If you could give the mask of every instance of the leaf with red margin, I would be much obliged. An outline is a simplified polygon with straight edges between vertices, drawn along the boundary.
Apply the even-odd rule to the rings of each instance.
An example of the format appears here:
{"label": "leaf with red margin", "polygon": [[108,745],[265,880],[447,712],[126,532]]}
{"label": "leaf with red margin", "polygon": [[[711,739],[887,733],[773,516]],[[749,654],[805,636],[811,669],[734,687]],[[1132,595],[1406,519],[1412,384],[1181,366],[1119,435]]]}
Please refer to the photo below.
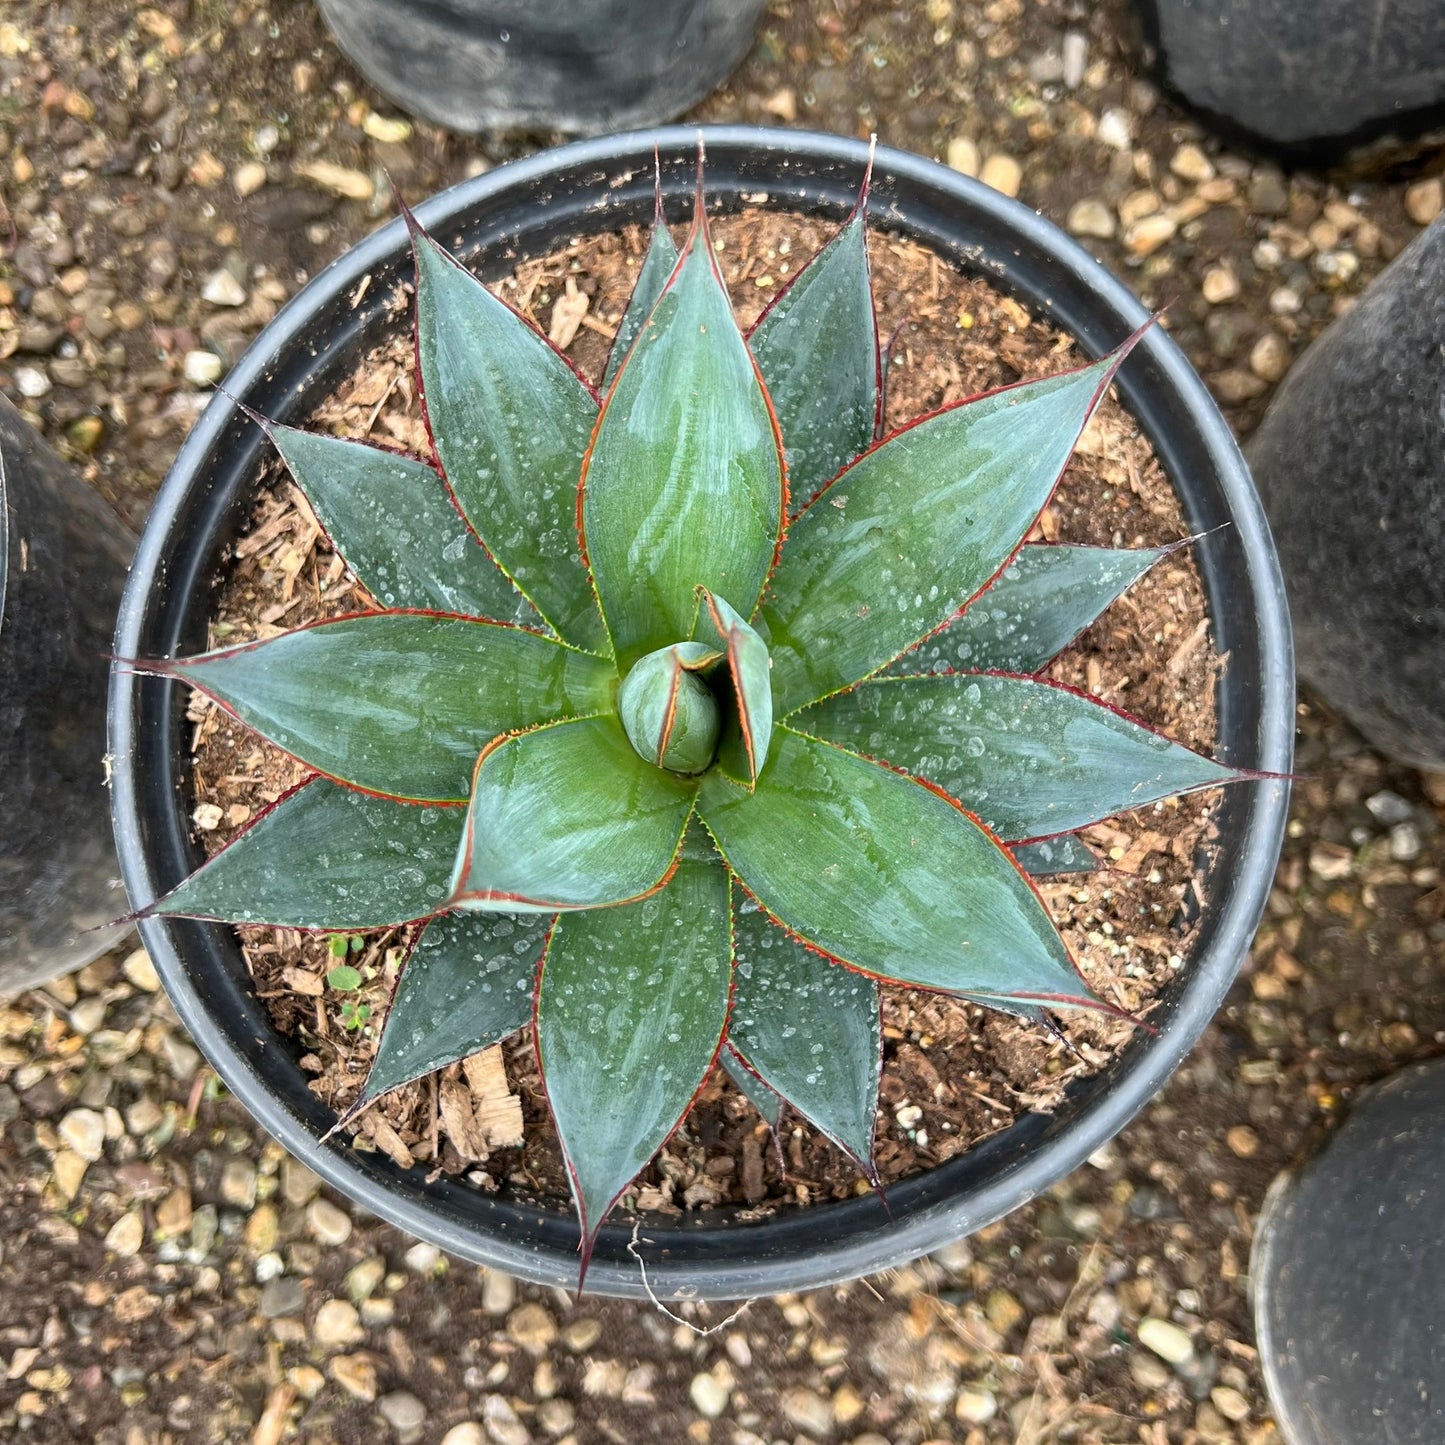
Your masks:
{"label": "leaf with red margin", "polygon": [[374,1060],[361,1093],[340,1122],[344,1123],[389,1090],[473,1055],[519,1031],[531,1021],[536,978],[552,919],[549,915],[449,914],[426,924],[402,970],[384,1024]]}
{"label": "leaf with red margin", "polygon": [[1140,577],[1179,545],[1142,549],[1110,549],[1078,546],[1034,544],[1023,546],[987,590],[972,600],[962,614],[895,661],[886,671],[897,676],[948,670],[967,671],[995,670],[1021,674],[1037,672],[1067,647]]}
{"label": "leaf with red margin", "polygon": [[705,637],[711,633],[725,650],[737,704],[735,713],[727,713],[718,750],[717,764],[730,778],[751,788],[764,765],[772,732],[773,712],[768,648],[759,635],[723,598],[701,588],[702,605],[698,627]]}
{"label": "leaf with red margin", "polygon": [[446,907],[449,881],[465,822],[463,809],[406,804],[349,789],[317,777],[291,791],[174,890],[142,913],[331,931],[387,927],[432,916]]}
{"label": "leaf with red margin", "polygon": [[540,625],[539,615],[478,544],[453,505],[442,478],[429,463],[358,442],[305,432],[256,417],[308,500],[321,526],[358,580],[385,608],[434,610],[533,626]]}
{"label": "leaf with red margin", "polygon": [[870,1179],[877,1179],[872,1160],[872,1141],[881,1065],[880,1003],[877,982],[808,950],[768,919],[751,900],[738,898],[734,905],[735,990],[727,1042],[767,1086],[796,1108],[854,1160]]}
{"label": "leaf with red margin", "polygon": [[1197,754],[1097,700],[1049,680],[992,673],[877,678],[796,714],[792,722],[800,731],[866,754],[935,783],[1009,843],[1050,837],[1171,796],[1250,777]]}
{"label": "leaf with red margin", "polygon": [[1085,424],[1131,343],[1108,357],[1074,371],[1005,389],[949,407],[893,433],[844,471],[791,525],[788,543],[759,614],[774,664],[773,689],[780,717],[873,674],[952,618],[1004,568],[1045,505]]}
{"label": "leaf with red margin", "polygon": [[708,238],[705,209],[699,192],[693,226],[674,271],[603,404],[584,467],[578,508],[587,556],[619,667],[624,674],[641,657],[690,636],[698,585],[722,591],[751,613],[776,558],[787,508],[780,438],[761,379],[737,326]]}
{"label": "leaf with red margin", "polygon": [[873,442],[879,418],[882,392],[879,343],[867,254],[866,215],[868,181],[865,177],[855,208],[838,233],[779,291],[747,336],[774,407],[785,446],[791,495],[804,502]]}
{"label": "leaf with red margin", "polygon": [[1091,1006],[1088,990],[1033,886],[996,837],[949,799],[920,782],[846,750],[777,726],[770,761],[751,795],[713,771],[704,778],[697,809],[728,865],[763,908],[803,940],[865,973],[911,986]]}
{"label": "leaf with red margin", "polygon": [[405,214],[411,229],[416,268],[416,339],[424,412],[441,469],[465,519],[493,558],[560,637],[586,650],[605,651],[608,643],[575,533],[576,490],[582,462],[598,414],[597,399],[569,363],[545,338],[491,292]]}
{"label": "leaf with red margin", "polygon": [[385,612],[320,621],[268,639],[186,659],[139,662],[136,669],[178,677],[203,690],[263,736],[323,774],[360,789],[410,801],[465,802],[478,752],[498,734],[566,716],[590,714],[609,703],[614,674],[610,663],[533,631],[479,619],[420,612]]}
{"label": "leaf with red margin", "polygon": [[679,252],[668,230],[663,210],[660,174],[659,168],[655,190],[654,222],[647,251],[630,299],[612,345],[602,383],[603,395],[609,391],[638,334],[650,315],[678,261]]}
{"label": "leaf with red margin", "polygon": [[492,912],[553,911],[605,907],[640,900],[663,886],[674,867],[696,792],[696,782],[658,768],[637,755],[615,714],[607,714],[541,726],[517,735],[498,738],[483,751],[477,763],[463,843],[448,906]]}
{"label": "leaf with red margin", "polygon": [[541,1073],[581,1216],[583,1279],[596,1233],[609,1209],[680,1122],[717,1057],[727,1020],[731,972],[728,875],[719,862],[684,857],[669,885],[654,897],[615,910],[568,913],[558,919],[545,954],[537,996],[536,1033]]}

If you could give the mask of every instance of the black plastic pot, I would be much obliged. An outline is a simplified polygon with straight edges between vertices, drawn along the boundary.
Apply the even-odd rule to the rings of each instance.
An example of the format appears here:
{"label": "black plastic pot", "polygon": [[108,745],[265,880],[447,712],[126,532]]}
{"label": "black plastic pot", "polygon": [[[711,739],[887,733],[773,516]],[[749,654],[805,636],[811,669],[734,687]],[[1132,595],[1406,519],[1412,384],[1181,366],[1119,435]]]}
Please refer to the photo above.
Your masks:
{"label": "black plastic pot", "polygon": [[74,475],[8,401],[0,397],[0,993],[32,986],[89,961],[115,942],[118,930],[100,928],[127,911],[107,822],[104,784],[106,656],[134,540],[110,510]]}
{"label": "black plastic pot", "polygon": [[1375,748],[1408,767],[1445,771],[1445,489],[1441,483],[1441,398],[1445,391],[1445,220],[1442,216],[1421,233],[1311,345],[1291,368],[1249,444],[1248,457],[1275,533],[1294,611],[1300,677],[1354,724]]}
{"label": "black plastic pot", "polygon": [[1380,6],[1346,0],[1133,0],[1151,76],[1169,96],[1234,146],[1266,153],[1285,164],[1316,167],[1341,165],[1369,172],[1392,162],[1410,161],[1434,148],[1431,134],[1445,124],[1445,32],[1438,0],[1395,0]]}
{"label": "black plastic pot", "polygon": [[1437,1059],[1403,1069],[1356,1095],[1344,1124],[1314,1156],[1276,1177],[1262,1205],[1251,1253],[1249,1275],[1259,1356],[1272,1410],[1286,1445],[1346,1445],[1350,1442],[1388,1441],[1390,1445],[1439,1445],[1445,1438],[1445,1342],[1439,1323],[1442,1280],[1439,1255],[1445,1204],[1445,1060]]}
{"label": "black plastic pot", "polygon": [[765,0],[318,0],[320,10],[341,49],[369,80],[409,112],[454,130],[473,132],[506,127],[588,134],[654,124],[678,116],[705,97],[729,75],[747,52]]}
{"label": "black plastic pot", "polygon": [[[1219,813],[1220,844],[1202,885],[1209,903],[1181,978],[1152,1017],[1159,1034],[1140,1032],[1106,1072],[1081,1083],[1053,1116],[1030,1116],[948,1164],[890,1187],[891,1216],[871,1196],[741,1224],[724,1211],[680,1218],[648,1216],[640,1247],[659,1295],[734,1298],[818,1285],[896,1264],[972,1232],[1031,1198],[1099,1148],[1150,1098],[1198,1037],[1235,975],[1269,892],[1286,814],[1286,784],[1267,782],[1230,789]],[[543,1282],[575,1285],[578,1227],[564,1202],[552,1212],[394,1165],[338,1139],[317,1143],[335,1118],[309,1091],[292,1043],[277,1036],[254,995],[231,930],[213,925],[151,920],[141,932],[180,1015],[228,1085],[276,1138],[363,1206],[457,1255]],[[1291,767],[1294,678],[1287,610],[1271,542],[1243,460],[1204,387],[1165,332],[1153,328],[1124,367],[1118,386],[1179,488],[1192,530],[1211,533],[1197,548],[1219,647],[1230,659],[1217,696],[1221,752],[1228,762],[1281,772]],[[878,151],[871,202],[874,226],[900,231],[1010,290],[1101,355],[1146,319],[1142,306],[1090,256],[1030,210],[938,164],[886,149]],[[651,215],[653,143],[658,144],[671,213],[686,215],[698,137],[694,129],[671,128],[573,145],[498,169],[420,206],[419,219],[490,277],[574,237]],[[164,655],[201,646],[220,552],[240,526],[265,443],[258,430],[218,397],[197,422],[156,502],[119,620],[118,653]],[[318,277],[270,325],[230,376],[229,389],[266,414],[299,420],[347,375],[364,349],[396,325],[389,298],[412,269],[400,221],[375,233]],[[127,886],[141,904],[178,882],[202,856],[189,836],[183,690],[168,681],[117,673],[111,682],[115,820]],[[852,205],[868,152],[856,141],[780,130],[708,129],[708,193],[728,209],[751,203],[842,218]],[[621,1218],[603,1228],[587,1282],[596,1291],[641,1297],[644,1283],[627,1247],[633,1226]]]}

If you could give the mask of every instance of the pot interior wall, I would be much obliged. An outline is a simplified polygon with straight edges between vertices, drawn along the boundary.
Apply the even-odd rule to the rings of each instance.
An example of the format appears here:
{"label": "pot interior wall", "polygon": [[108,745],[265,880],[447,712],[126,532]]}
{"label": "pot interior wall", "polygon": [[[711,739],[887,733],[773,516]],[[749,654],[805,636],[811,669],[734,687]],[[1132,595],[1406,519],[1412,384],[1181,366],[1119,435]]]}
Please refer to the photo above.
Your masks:
{"label": "pot interior wall", "polygon": [[[1140,1034],[1106,1071],[1080,1084],[1054,1116],[1029,1116],[956,1160],[890,1189],[891,1218],[872,1197],[782,1215],[765,1225],[728,1225],[726,1212],[647,1219],[642,1248],[654,1289],[732,1297],[847,1277],[917,1253],[988,1223],[1081,1161],[1147,1100],[1203,1028],[1233,977],[1263,903],[1283,821],[1283,783],[1229,789],[1217,816],[1220,842],[1202,885],[1212,905],[1195,936],[1183,976],[1151,1018],[1160,1035]],[[183,1014],[234,1090],[272,1132],[355,1198],[456,1253],[550,1282],[574,1284],[577,1229],[569,1210],[548,1213],[444,1179],[433,1183],[339,1141],[313,1143],[335,1120],[308,1091],[293,1042],[277,1036],[255,998],[231,930],[209,924],[153,920],[142,929]],[[1179,397],[1205,393],[1170,341],[1148,333],[1122,371],[1119,388],[1181,493],[1192,531],[1212,533],[1196,547],[1219,651],[1230,656],[1217,696],[1221,756],[1238,765],[1288,771],[1292,681],[1281,599],[1246,475],[1217,412],[1190,413]],[[560,170],[527,161],[469,183],[418,208],[418,218],[490,280],[576,236],[651,218],[654,137],[660,144],[668,216],[690,215],[697,133],[680,128],[569,147]],[[882,152],[869,204],[874,229],[896,230],[1001,286],[1102,355],[1145,317],[1137,302],[1080,251],[1032,214],[959,178],[940,186],[937,166]],[[157,584],[126,600],[117,652],[159,655],[203,648],[215,574],[241,523],[266,446],[259,430],[218,397],[195,427],[158,502],[136,571],[151,563]],[[233,374],[228,387],[274,420],[298,422],[349,373],[365,350],[409,321],[391,309],[397,288],[411,278],[411,259],[398,221],[338,261],[279,316]],[[134,835],[120,838],[136,903],[172,887],[203,859],[189,835],[185,691],[160,678],[114,683],[113,739],[133,754],[117,794],[119,815],[134,814]],[[866,153],[861,145],[829,138],[742,131],[708,134],[709,202],[726,209],[761,204],[842,218],[853,205]],[[641,1295],[630,1222],[603,1228],[588,1287]],[[1031,229],[1043,244],[1020,243]]]}

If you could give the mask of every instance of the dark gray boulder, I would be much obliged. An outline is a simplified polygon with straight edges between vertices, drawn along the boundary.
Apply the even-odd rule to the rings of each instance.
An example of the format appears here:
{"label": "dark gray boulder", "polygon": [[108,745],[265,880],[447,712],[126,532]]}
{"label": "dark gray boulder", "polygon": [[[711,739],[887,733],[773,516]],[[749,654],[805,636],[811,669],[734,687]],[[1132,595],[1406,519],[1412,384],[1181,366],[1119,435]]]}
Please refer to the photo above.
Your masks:
{"label": "dark gray boulder", "polygon": [[128,911],[111,838],[105,776],[105,702],[110,645],[134,540],[106,505],[73,474],[4,397],[0,397],[0,993],[31,986],[89,961],[117,941],[122,929],[101,927]]}
{"label": "dark gray boulder", "polygon": [[1260,1357],[1276,1418],[1289,1445],[1339,1445],[1389,1441],[1391,1445],[1438,1445],[1445,1440],[1445,1272],[1440,1234],[1445,1216],[1445,1062],[1437,1061],[1404,1070],[1361,1095],[1349,1119],[1322,1152],[1296,1172],[1281,1176],[1270,1191],[1258,1226],[1250,1268]]}
{"label": "dark gray boulder", "polygon": [[1246,451],[1274,531],[1289,594],[1300,676],[1355,724],[1381,751],[1406,764],[1445,770],[1445,223],[1442,217],[1417,239],[1367,289],[1353,308],[1320,336],[1289,373]]}
{"label": "dark gray boulder", "polygon": [[1404,142],[1445,124],[1445,7],[1437,0],[1228,0],[1134,0],[1155,75],[1165,89],[1229,137],[1297,163],[1331,163],[1389,140]]}

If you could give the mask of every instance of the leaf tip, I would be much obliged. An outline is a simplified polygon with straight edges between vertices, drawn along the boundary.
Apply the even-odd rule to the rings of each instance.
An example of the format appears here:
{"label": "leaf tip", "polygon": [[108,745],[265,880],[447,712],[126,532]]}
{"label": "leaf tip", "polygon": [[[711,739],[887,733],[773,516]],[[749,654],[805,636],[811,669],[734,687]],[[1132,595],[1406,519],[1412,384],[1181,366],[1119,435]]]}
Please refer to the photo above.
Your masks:
{"label": "leaf tip", "polygon": [[708,256],[716,270],[716,265],[708,225],[704,185],[706,158],[704,134],[699,130],[697,134],[697,145],[694,212],[692,228],[688,250],[697,237],[702,237]]}
{"label": "leaf tip", "polygon": [[601,1222],[589,1229],[585,1217],[582,1221],[582,1237],[577,1249],[578,1258],[577,1269],[577,1291],[579,1299],[587,1290],[587,1272],[592,1268],[592,1253],[597,1247],[597,1235],[601,1233]]}
{"label": "leaf tip", "polygon": [[664,212],[662,178],[659,145],[654,143],[654,229],[660,229],[666,225]]}
{"label": "leaf tip", "polygon": [[115,927],[132,927],[138,923],[157,916],[167,895],[163,895],[151,903],[119,917],[79,930],[81,936],[103,932]]}
{"label": "leaf tip", "polygon": [[867,161],[859,192],[854,209],[854,213],[866,216],[876,155],[878,137],[876,132],[870,132]]}
{"label": "leaf tip", "polygon": [[1040,1005],[1053,1004],[1060,1007],[1072,1008],[1100,1014],[1143,1030],[1152,1036],[1158,1036],[1158,1030],[1124,1008],[1110,1003],[1094,994],[1085,983],[1085,992],[1079,995],[1021,992],[1009,996],[1021,1001]]}
{"label": "leaf tip", "polygon": [[388,170],[382,171],[393,201],[406,228],[414,249],[415,249],[418,237],[426,235],[410,207],[405,200],[397,183]]}
{"label": "leaf tip", "polygon": [[275,423],[228,390],[223,383],[216,383],[215,391],[228,400],[251,421],[260,428],[270,441],[275,442]]}
{"label": "leaf tip", "polygon": [[588,1202],[588,1195],[572,1157],[564,1144],[562,1149],[563,1159],[577,1211],[580,1234],[578,1247],[579,1263],[577,1290],[579,1296],[584,1292],[586,1279],[603,1222],[621,1194],[596,1211],[595,1221]]}
{"label": "leaf tip", "polygon": [[886,1189],[883,1184],[881,1177],[875,1165],[870,1160],[867,1167],[863,1171],[864,1177],[889,1219],[893,1220],[893,1213]]}
{"label": "leaf tip", "polygon": [[108,663],[129,675],[181,678],[185,676],[183,669],[185,659],[173,658],[156,658],[130,657],[112,653],[102,654]]}
{"label": "leaf tip", "polygon": [[1137,328],[1119,344],[1107,359],[1109,363],[1097,394],[1100,398],[1113,381],[1123,363],[1134,349],[1155,326],[1161,324],[1164,312],[1162,308],[1152,314]]}
{"label": "leaf tip", "polygon": [[1157,549],[1159,561],[1180,551],[1193,546],[1232,527],[1234,523],[1229,519],[1215,526],[1162,545]]}
{"label": "leaf tip", "polygon": [[333,1125],[320,1136],[318,1143],[324,1145],[340,1132],[354,1122],[379,1096],[368,1096],[364,1089],[352,1104],[339,1114]]}
{"label": "leaf tip", "polygon": [[1041,1009],[1039,1013],[1039,1021],[1044,1030],[1070,1054],[1077,1059],[1082,1060],[1084,1056],[1057,1020],[1048,1011]]}

